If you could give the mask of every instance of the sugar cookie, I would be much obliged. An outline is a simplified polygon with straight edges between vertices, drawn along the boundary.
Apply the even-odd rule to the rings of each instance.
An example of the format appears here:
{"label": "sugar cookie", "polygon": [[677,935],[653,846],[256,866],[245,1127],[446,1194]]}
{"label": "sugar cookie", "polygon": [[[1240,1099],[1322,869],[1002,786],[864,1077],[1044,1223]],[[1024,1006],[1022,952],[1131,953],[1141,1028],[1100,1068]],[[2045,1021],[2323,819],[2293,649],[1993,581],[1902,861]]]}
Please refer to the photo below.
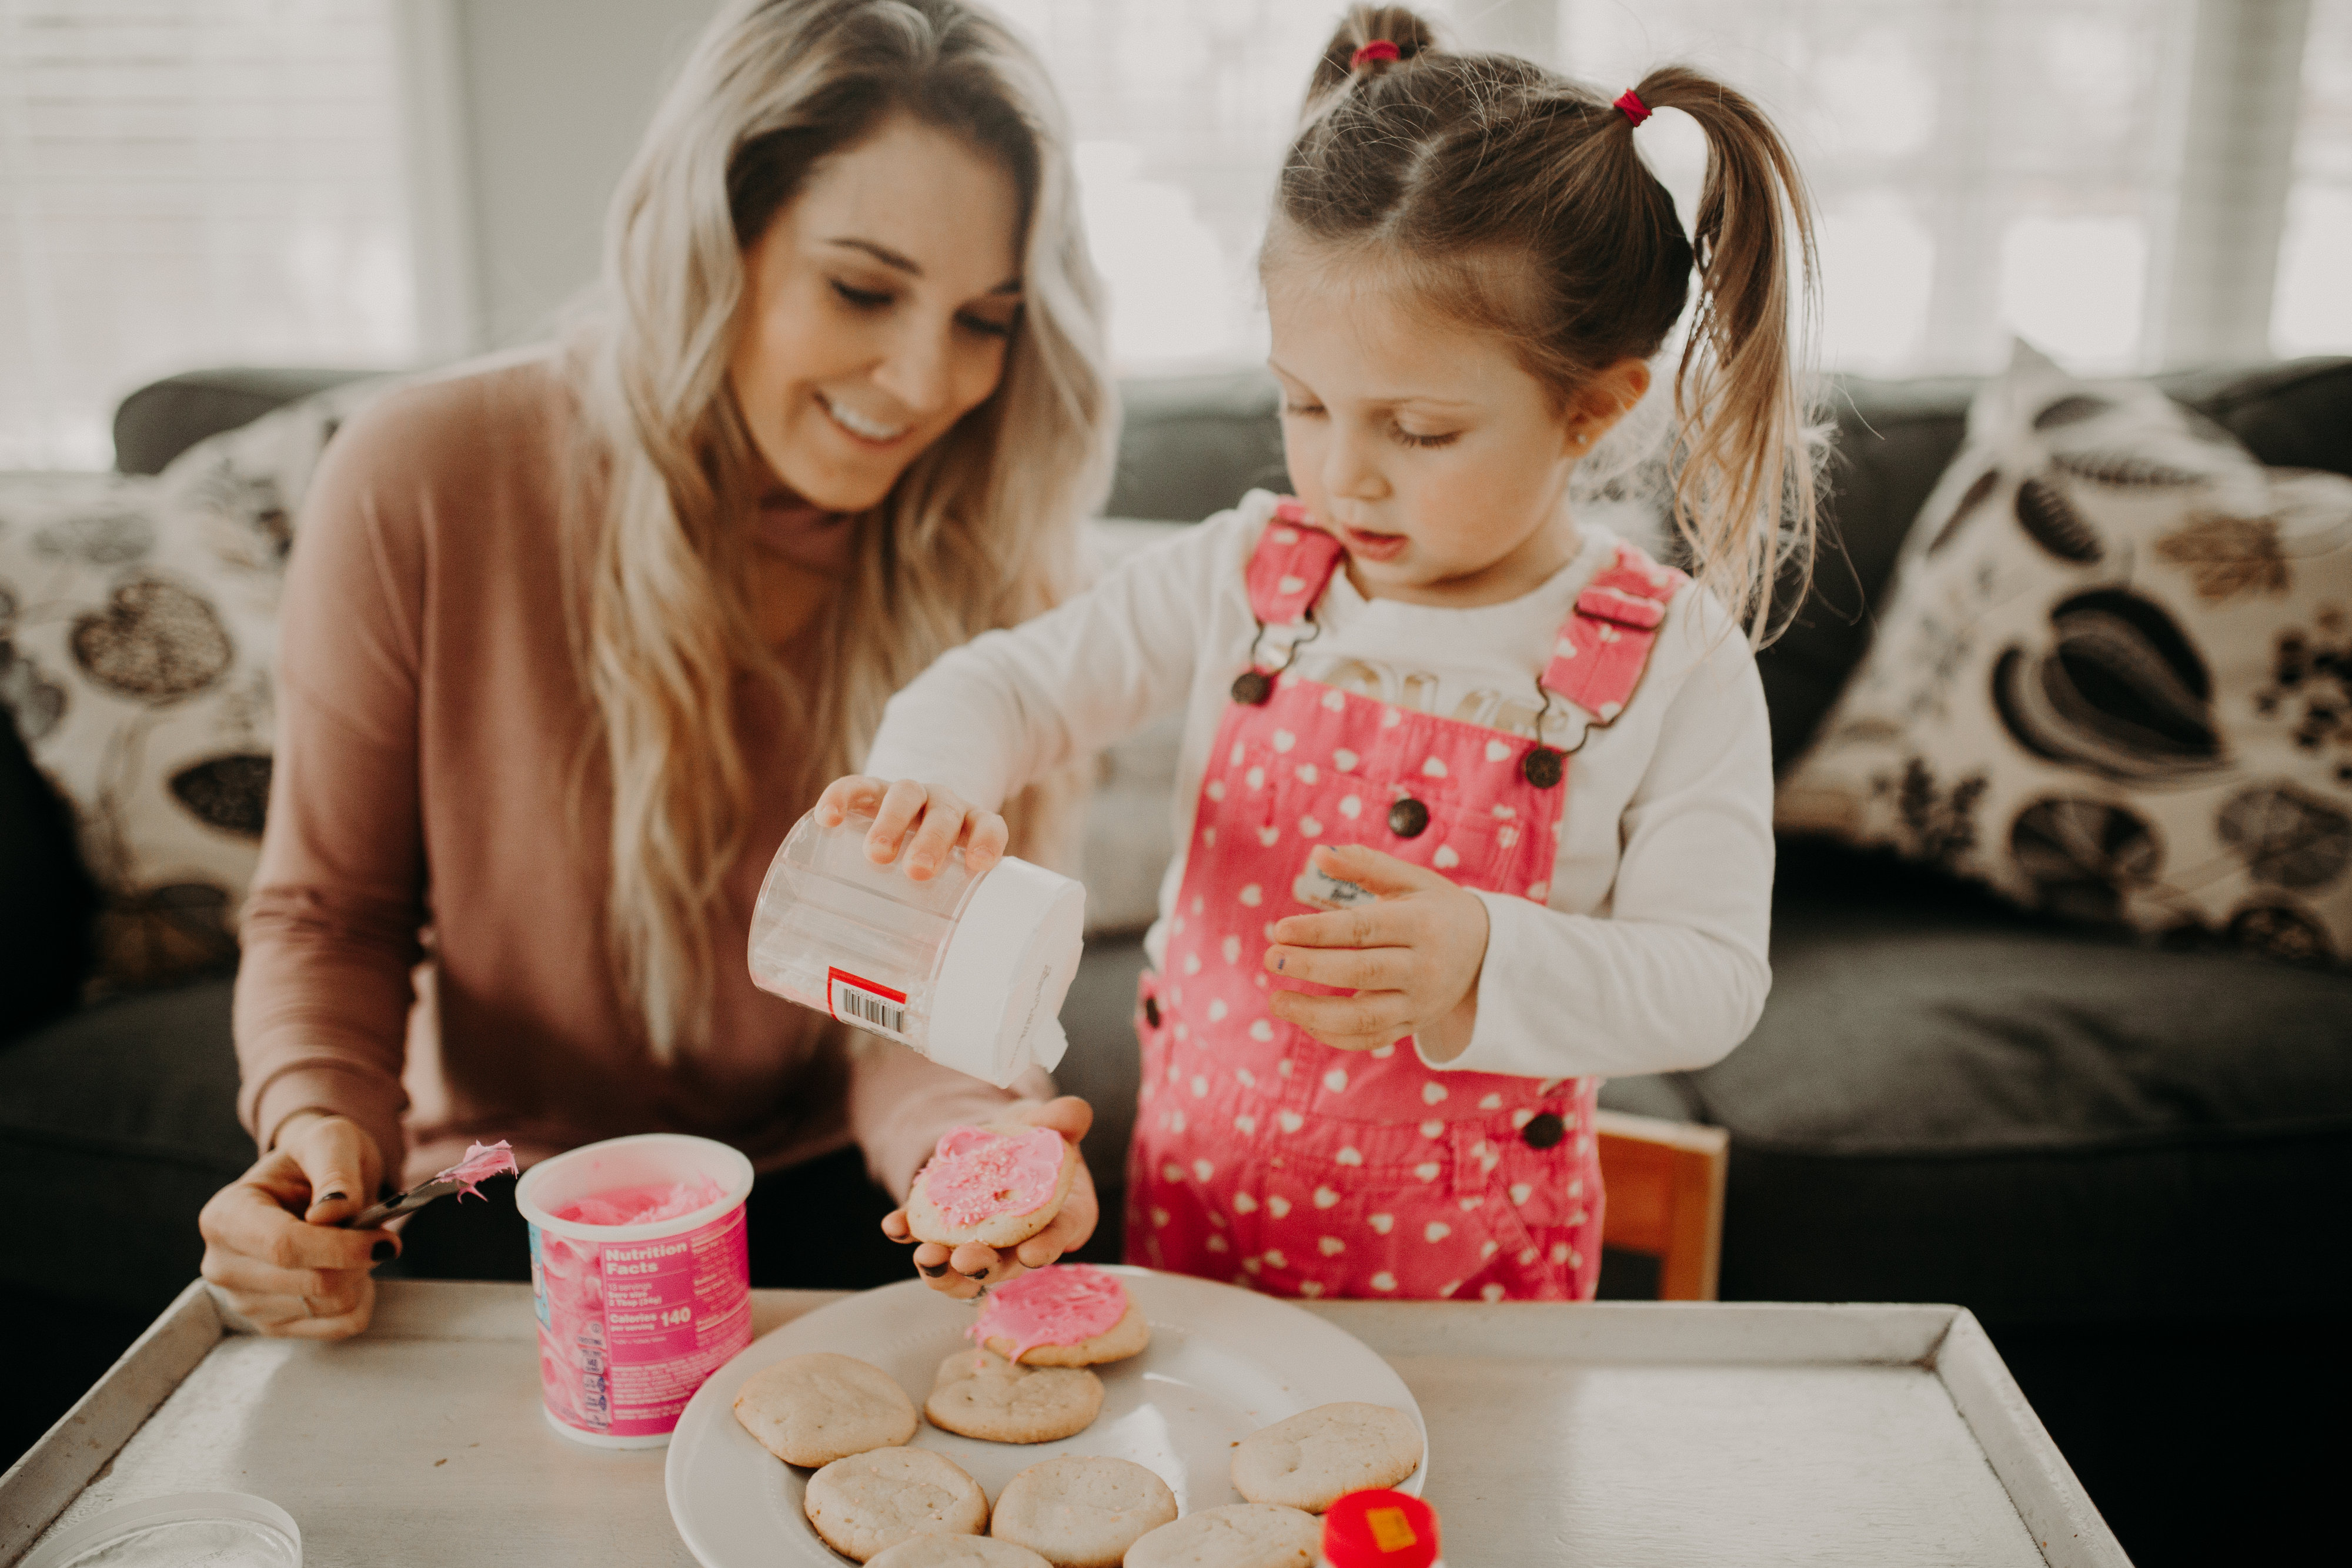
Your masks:
{"label": "sugar cookie", "polygon": [[990,1529],[992,1536],[1027,1546],[1058,1568],[1117,1568],[1128,1550],[1147,1532],[1177,1518],[1177,1503],[1168,1485],[1155,1473],[1130,1461],[1107,1457],[1068,1457],[1044,1461],[1015,1475],[998,1498]]}
{"label": "sugar cookie", "polygon": [[1314,1515],[1292,1508],[1244,1502],[1200,1511],[1147,1533],[1125,1554],[1124,1568],[1311,1568],[1320,1549],[1322,1524]]}
{"label": "sugar cookie", "polygon": [[869,1560],[868,1568],[1052,1568],[1045,1560],[1024,1546],[982,1535],[921,1535],[904,1541]]}
{"label": "sugar cookie", "polygon": [[1402,1411],[1363,1402],[1340,1402],[1318,1406],[1254,1433],[1236,1446],[1232,1463],[1232,1483],[1249,1501],[1282,1505],[1319,1514],[1342,1494],[1359,1490],[1391,1487],[1407,1479],[1422,1462],[1423,1440],[1417,1424]]}
{"label": "sugar cookie", "polygon": [[814,1469],[873,1449],[905,1444],[919,1425],[912,1401],[891,1375],[865,1362],[833,1353],[811,1353],[775,1362],[747,1379],[732,1404],[736,1417],[759,1442],[788,1463]]}
{"label": "sugar cookie", "polygon": [[990,1512],[981,1486],[951,1460],[928,1449],[898,1447],[874,1449],[832,1462],[809,1478],[804,1499],[806,1517],[829,1546],[861,1563],[907,1539],[923,1534],[977,1535],[984,1529]]}
{"label": "sugar cookie", "polygon": [[971,1336],[1000,1355],[1033,1366],[1082,1366],[1129,1357],[1142,1351],[1150,1341],[1150,1326],[1115,1275],[1085,1264],[1063,1264],[1028,1272],[992,1290],[971,1330]]}
{"label": "sugar cookie", "polygon": [[923,1412],[936,1427],[960,1435],[1001,1443],[1037,1443],[1073,1436],[1093,1423],[1105,1399],[1103,1385],[1092,1373],[1075,1368],[1023,1366],[984,1348],[954,1351],[942,1361]]}
{"label": "sugar cookie", "polygon": [[1075,1181],[1080,1163],[1076,1146],[1054,1130],[1007,1123],[952,1127],[940,1137],[932,1155],[916,1178],[905,1209],[910,1232],[918,1240],[954,1246],[974,1241],[996,1248],[1011,1247],[1044,1230],[1058,1214]]}

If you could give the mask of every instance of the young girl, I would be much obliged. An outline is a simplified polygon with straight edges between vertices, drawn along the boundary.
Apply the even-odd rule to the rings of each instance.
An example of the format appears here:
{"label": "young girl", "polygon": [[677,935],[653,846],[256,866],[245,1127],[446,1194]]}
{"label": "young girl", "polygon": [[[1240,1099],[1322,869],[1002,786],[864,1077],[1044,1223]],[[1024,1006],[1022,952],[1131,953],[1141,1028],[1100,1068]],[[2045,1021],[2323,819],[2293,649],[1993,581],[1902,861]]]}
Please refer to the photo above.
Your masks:
{"label": "young girl", "polygon": [[[1079,601],[944,657],[890,704],[865,775],[835,782],[819,810],[875,811],[869,852],[927,876],[955,842],[989,862],[1005,841],[992,807],[1036,778],[1181,706],[1180,852],[1165,882],[1138,1016],[1146,1073],[1129,1179],[1127,1251],[1131,1260],[1307,1297],[1575,1299],[1594,1293],[1603,1206],[1590,1125],[1601,1077],[1708,1065],[1745,1037],[1763,1006],[1772,848],[1767,712],[1744,629],[1760,636],[1774,580],[1810,541],[1813,496],[1790,315],[1811,259],[1803,190],[1782,142],[1746,98],[1685,68],[1660,69],[1616,101],[1514,58],[1440,52],[1417,17],[1394,7],[1351,12],[1316,74],[1262,258],[1294,500],[1262,494],[1124,564]],[[1633,141],[1641,120],[1667,106],[1694,117],[1711,147],[1696,239],[1698,298],[1674,389],[1674,522],[1698,583],[1569,511],[1570,471],[1637,401],[1687,300],[1695,248]]]}

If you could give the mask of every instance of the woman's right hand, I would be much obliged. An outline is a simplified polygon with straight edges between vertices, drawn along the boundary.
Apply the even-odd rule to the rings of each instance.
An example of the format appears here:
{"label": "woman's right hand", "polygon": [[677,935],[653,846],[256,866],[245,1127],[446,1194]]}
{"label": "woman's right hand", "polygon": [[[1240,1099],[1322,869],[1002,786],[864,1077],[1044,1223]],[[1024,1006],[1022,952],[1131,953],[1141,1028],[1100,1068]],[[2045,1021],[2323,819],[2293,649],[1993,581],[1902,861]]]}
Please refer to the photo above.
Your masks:
{"label": "woman's right hand", "polygon": [[967,865],[975,877],[992,868],[1005,852],[1009,838],[1008,825],[1000,814],[971,805],[943,787],[903,779],[895,782],[854,774],[835,780],[821,795],[814,810],[822,825],[836,828],[852,814],[871,815],[875,821],[865,841],[867,856],[877,864],[887,864],[905,848],[904,872],[913,881],[929,880],[945,863],[950,849],[963,847]]}
{"label": "woman's right hand", "polygon": [[261,1334],[330,1340],[355,1335],[367,1326],[375,1299],[372,1268],[398,1255],[400,1241],[387,1229],[341,1229],[336,1223],[370,1206],[383,1176],[383,1157],[370,1134],[347,1117],[299,1112],[281,1127],[277,1146],[234,1183],[215,1195],[199,1215],[199,1229],[206,1244],[200,1271]]}

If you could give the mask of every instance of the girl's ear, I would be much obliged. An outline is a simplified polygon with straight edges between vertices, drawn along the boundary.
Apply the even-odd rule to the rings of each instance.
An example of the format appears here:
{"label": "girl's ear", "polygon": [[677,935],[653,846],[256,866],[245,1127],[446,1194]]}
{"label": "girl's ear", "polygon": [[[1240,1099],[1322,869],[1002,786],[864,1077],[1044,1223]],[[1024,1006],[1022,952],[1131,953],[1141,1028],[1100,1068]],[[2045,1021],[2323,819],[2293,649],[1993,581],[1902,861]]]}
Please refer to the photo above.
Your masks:
{"label": "girl's ear", "polygon": [[1570,400],[1566,427],[1570,446],[1580,456],[1590,453],[1613,426],[1637,405],[1649,390],[1652,381],[1651,366],[1645,359],[1629,356],[1608,367],[1586,382]]}

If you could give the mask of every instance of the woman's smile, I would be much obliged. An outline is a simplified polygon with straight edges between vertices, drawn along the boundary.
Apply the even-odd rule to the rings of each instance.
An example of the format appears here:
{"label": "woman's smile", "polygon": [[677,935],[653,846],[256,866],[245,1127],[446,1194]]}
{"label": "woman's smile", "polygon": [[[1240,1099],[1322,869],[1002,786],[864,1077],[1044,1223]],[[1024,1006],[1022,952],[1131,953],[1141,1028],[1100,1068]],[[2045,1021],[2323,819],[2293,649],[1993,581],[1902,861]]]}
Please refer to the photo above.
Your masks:
{"label": "woman's smile", "polygon": [[814,394],[818,404],[838,427],[856,442],[866,446],[887,447],[902,440],[915,428],[911,422],[890,423],[861,414],[845,400],[819,390]]}

